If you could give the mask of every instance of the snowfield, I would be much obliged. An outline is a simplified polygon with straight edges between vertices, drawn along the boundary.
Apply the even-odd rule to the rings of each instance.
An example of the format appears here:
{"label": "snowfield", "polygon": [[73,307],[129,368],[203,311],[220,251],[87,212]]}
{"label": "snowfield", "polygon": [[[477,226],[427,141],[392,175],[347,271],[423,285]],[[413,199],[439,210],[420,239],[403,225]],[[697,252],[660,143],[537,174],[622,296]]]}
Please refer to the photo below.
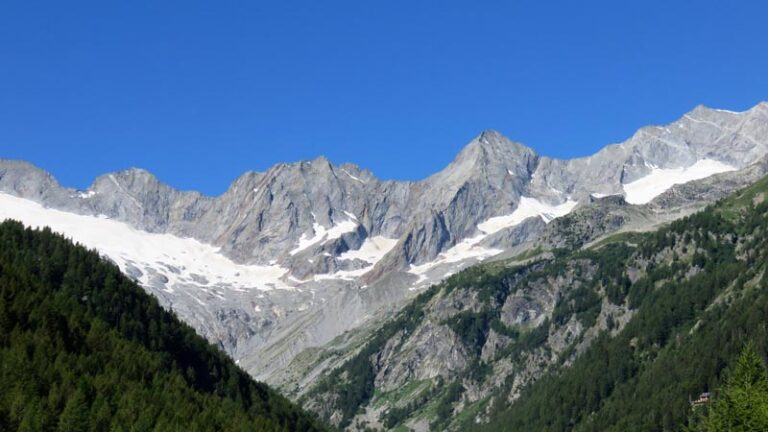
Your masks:
{"label": "snowfield", "polygon": [[644,177],[633,182],[625,184],[623,186],[626,201],[631,204],[645,204],[675,185],[705,178],[715,174],[736,170],[737,168],[715,160],[707,159],[698,160],[694,165],[684,168],[668,169],[664,169],[653,167],[651,173]]}
{"label": "snowfield", "polygon": [[537,199],[523,196],[520,199],[518,206],[511,214],[497,217],[493,217],[477,225],[479,230],[486,234],[491,234],[506,228],[512,227],[518,225],[526,219],[532,217],[541,217],[544,222],[547,223],[556,218],[566,215],[571,212],[578,203],[569,198],[566,202],[559,205],[550,205],[543,203]]}
{"label": "snowfield", "polygon": [[268,290],[275,288],[292,288],[280,279],[286,275],[288,270],[276,265],[265,266],[237,264],[219,252],[219,248],[188,238],[183,238],[167,234],[156,234],[138,230],[124,223],[106,218],[74,214],[44,207],[36,202],[20,198],[0,192],[0,220],[15,219],[31,227],[40,228],[48,226],[54,231],[60,233],[85,246],[96,250],[117,264],[125,274],[135,274],[134,268],[140,271],[139,282],[149,286],[152,271],[167,278],[166,288],[170,291],[176,283],[193,283],[200,286],[218,286],[231,288]]}

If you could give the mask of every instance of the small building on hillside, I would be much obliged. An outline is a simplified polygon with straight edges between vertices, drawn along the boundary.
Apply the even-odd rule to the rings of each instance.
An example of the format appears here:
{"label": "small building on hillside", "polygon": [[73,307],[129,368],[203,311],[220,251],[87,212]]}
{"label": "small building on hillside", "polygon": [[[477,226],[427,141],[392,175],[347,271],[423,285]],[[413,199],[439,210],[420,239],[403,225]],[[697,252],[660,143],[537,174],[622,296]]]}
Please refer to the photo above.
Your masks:
{"label": "small building on hillside", "polygon": [[711,399],[711,394],[708,392],[702,392],[697,399],[690,401],[690,404],[695,407],[698,406],[705,405],[709,403]]}

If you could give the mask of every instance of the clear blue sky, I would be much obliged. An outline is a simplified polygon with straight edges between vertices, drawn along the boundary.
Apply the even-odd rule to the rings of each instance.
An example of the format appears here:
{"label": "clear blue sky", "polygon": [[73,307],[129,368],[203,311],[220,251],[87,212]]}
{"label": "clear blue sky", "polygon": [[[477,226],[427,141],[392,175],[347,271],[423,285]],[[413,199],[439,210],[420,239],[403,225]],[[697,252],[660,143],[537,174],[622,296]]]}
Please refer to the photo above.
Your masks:
{"label": "clear blue sky", "polygon": [[588,155],[605,145],[624,140],[641,125],[670,122],[698,104],[740,111],[768,98],[768,2],[762,1],[428,1],[75,1],[6,0],[0,3],[0,157],[28,160],[52,172],[64,185],[85,188],[97,174],[133,166],[144,167],[172,186],[218,195],[245,170],[264,170],[275,163],[327,156],[335,163],[354,162],[383,178],[420,179],[444,167],[467,142],[484,129],[495,129],[545,155],[565,158]]}

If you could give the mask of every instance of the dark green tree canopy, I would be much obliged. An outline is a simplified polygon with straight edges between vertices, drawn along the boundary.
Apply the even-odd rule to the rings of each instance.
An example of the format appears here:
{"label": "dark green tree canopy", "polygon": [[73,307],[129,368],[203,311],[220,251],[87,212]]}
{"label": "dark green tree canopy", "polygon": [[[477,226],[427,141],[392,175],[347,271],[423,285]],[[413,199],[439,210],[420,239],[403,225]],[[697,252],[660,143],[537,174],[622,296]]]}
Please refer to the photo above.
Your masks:
{"label": "dark green tree canopy", "polygon": [[223,353],[203,339],[134,283],[122,275],[117,267],[104,261],[97,253],[76,245],[47,229],[41,231],[26,229],[18,222],[0,223],[0,431],[21,431],[313,431],[323,429],[314,419],[266,386],[255,382]]}

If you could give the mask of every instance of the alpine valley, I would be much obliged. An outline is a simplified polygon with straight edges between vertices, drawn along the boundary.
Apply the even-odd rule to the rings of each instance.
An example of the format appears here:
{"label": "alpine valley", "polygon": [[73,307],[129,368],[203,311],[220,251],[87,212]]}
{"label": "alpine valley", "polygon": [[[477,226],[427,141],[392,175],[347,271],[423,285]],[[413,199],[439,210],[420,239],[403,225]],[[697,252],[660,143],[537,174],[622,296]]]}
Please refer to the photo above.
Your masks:
{"label": "alpine valley", "polygon": [[[334,427],[352,430],[674,430],[687,422],[688,397],[718,385],[725,365],[747,340],[764,341],[756,348],[765,351],[766,282],[768,163],[768,102],[739,113],[699,106],[669,125],[643,127],[623,143],[610,145],[590,157],[567,160],[551,159],[490,130],[480,133],[444,170],[414,183],[382,180],[353,164],[334,165],[324,158],[274,166],[265,172],[246,172],[219,197],[172,189],[141,168],[102,175],[86,191],[63,187],[48,173],[23,161],[0,160],[0,219],[15,219],[30,227],[47,227],[101,254],[207,340],[219,347],[253,377],[272,385]],[[675,358],[693,359],[682,366]]]}

